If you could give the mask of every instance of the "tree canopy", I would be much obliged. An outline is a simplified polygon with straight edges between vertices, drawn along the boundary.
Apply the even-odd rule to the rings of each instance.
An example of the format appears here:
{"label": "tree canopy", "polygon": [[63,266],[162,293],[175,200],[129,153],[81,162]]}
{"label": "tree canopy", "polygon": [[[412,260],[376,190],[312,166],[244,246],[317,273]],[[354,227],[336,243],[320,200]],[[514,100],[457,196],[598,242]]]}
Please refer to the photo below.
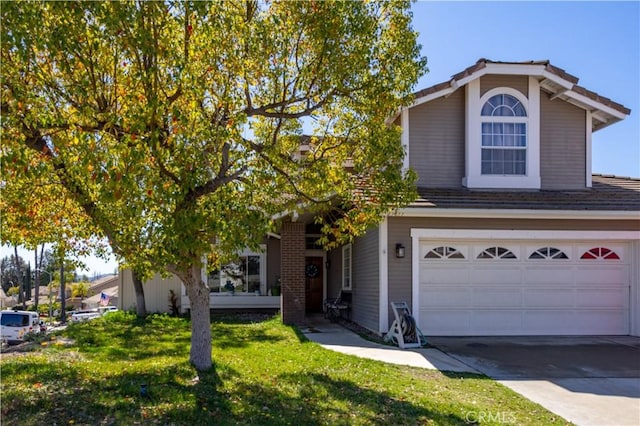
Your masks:
{"label": "tree canopy", "polygon": [[192,361],[199,370],[211,367],[208,290],[200,278],[203,256],[209,254],[214,265],[244,247],[254,247],[272,225],[272,216],[284,212],[312,211],[320,213],[342,206],[343,211],[325,222],[326,243],[338,242],[342,236],[359,234],[388,211],[412,198],[413,174],[401,172],[403,151],[398,128],[387,123],[388,117],[408,102],[412,88],[425,66],[411,24],[410,4],[405,1],[338,2],[239,1],[207,2],[193,1],[131,2],[14,2],[2,7],[2,181],[44,178],[58,187],[109,241],[116,255],[141,271],[165,270],[176,274],[184,283],[192,306]]}

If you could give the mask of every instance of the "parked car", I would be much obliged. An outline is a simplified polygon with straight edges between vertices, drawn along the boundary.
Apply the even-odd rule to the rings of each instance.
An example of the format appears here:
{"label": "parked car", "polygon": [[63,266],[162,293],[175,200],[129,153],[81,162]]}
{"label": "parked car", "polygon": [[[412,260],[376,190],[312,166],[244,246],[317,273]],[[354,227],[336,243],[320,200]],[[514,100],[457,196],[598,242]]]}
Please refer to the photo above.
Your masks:
{"label": "parked car", "polygon": [[30,311],[8,310],[0,311],[0,339],[10,344],[16,344],[24,341],[24,336],[30,332],[37,333],[44,332],[46,328],[36,312]]}
{"label": "parked car", "polygon": [[71,314],[71,322],[78,322],[90,320],[101,316],[97,309],[92,309],[88,310],[73,311]]}
{"label": "parked car", "polygon": [[71,312],[71,322],[79,322],[94,319],[114,311],[119,310],[114,306],[102,306],[94,309],[75,311]]}

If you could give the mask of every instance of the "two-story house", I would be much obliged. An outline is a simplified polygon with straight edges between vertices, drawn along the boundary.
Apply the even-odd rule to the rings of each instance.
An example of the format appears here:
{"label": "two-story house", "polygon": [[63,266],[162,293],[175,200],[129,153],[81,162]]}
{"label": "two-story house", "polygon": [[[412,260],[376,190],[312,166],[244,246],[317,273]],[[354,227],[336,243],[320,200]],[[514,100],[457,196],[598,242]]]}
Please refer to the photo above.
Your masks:
{"label": "two-story house", "polygon": [[[354,322],[384,334],[393,320],[389,302],[407,301],[421,331],[426,335],[640,335],[640,180],[591,174],[591,133],[625,118],[631,111],[619,104],[577,85],[578,79],[545,61],[511,63],[480,60],[448,81],[417,92],[413,104],[401,111],[395,122],[403,127],[402,141],[406,150],[405,166],[417,170],[419,199],[409,206],[385,218],[381,225],[330,257],[332,265],[350,262],[340,270],[350,273]],[[335,294],[340,280],[330,280],[330,294]]]}
{"label": "two-story house", "polygon": [[[545,61],[521,62],[496,62],[482,59],[448,81],[417,92],[413,103],[389,120],[402,127],[402,142],[406,151],[404,167],[417,170],[419,198],[409,206],[385,217],[380,225],[348,245],[326,252],[313,244],[318,236],[311,216],[284,222],[279,233],[266,236],[262,253],[244,253],[233,269],[243,276],[235,292],[224,291],[232,273],[224,269],[208,278],[212,289],[211,308],[281,307],[285,322],[300,323],[308,313],[321,311],[325,297],[335,297],[340,290],[351,293],[352,321],[381,334],[386,333],[394,317],[389,302],[407,302],[424,335],[640,335],[640,180],[591,174],[591,134],[628,116],[630,109],[577,85],[579,79]],[[276,281],[283,285],[282,299],[273,296],[271,290]],[[189,302],[177,283],[164,284],[178,288],[184,310]]]}

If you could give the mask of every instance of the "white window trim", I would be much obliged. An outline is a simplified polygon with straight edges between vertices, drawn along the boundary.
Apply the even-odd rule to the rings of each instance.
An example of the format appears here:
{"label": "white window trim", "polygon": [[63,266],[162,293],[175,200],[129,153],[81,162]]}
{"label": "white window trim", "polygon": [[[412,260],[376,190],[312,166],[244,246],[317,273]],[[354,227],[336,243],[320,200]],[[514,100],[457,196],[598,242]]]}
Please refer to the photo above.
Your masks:
{"label": "white window trim", "polygon": [[[352,259],[353,253],[352,248],[352,244],[348,244],[342,247],[342,289],[346,291],[352,291]],[[345,254],[348,250],[348,266],[345,260]],[[348,287],[346,284],[346,279],[344,278],[348,278]]]}
{"label": "white window trim", "polygon": [[[467,188],[540,189],[541,182],[540,175],[540,90],[538,80],[534,77],[529,77],[528,86],[529,99],[517,90],[509,87],[498,87],[488,91],[480,97],[480,79],[476,79],[468,83],[466,87],[466,126],[465,130],[466,138],[466,159],[465,176],[462,183]],[[481,171],[482,145],[481,135],[482,129],[482,122],[481,109],[486,101],[497,94],[507,94],[513,96],[521,102],[527,112],[527,163],[525,175],[482,175]]]}

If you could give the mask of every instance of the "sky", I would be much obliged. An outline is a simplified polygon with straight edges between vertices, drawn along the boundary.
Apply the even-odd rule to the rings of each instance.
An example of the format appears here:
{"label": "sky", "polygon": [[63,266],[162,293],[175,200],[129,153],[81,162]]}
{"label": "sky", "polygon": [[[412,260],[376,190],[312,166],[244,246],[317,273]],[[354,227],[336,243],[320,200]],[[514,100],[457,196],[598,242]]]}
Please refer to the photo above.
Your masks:
{"label": "sky", "polygon": [[[414,29],[418,32],[423,56],[427,56],[429,72],[419,80],[415,91],[449,80],[451,76],[474,64],[480,58],[501,61],[549,60],[552,64],[579,78],[579,85],[632,109],[631,115],[624,120],[594,133],[592,140],[593,172],[640,178],[640,2],[577,2],[496,2],[418,1],[412,5]],[[85,259],[89,277],[96,273],[112,273],[117,266],[114,259],[104,260],[90,257]],[[1,247],[0,258],[12,254],[12,248]],[[25,260],[33,262],[33,253],[21,252]]]}

